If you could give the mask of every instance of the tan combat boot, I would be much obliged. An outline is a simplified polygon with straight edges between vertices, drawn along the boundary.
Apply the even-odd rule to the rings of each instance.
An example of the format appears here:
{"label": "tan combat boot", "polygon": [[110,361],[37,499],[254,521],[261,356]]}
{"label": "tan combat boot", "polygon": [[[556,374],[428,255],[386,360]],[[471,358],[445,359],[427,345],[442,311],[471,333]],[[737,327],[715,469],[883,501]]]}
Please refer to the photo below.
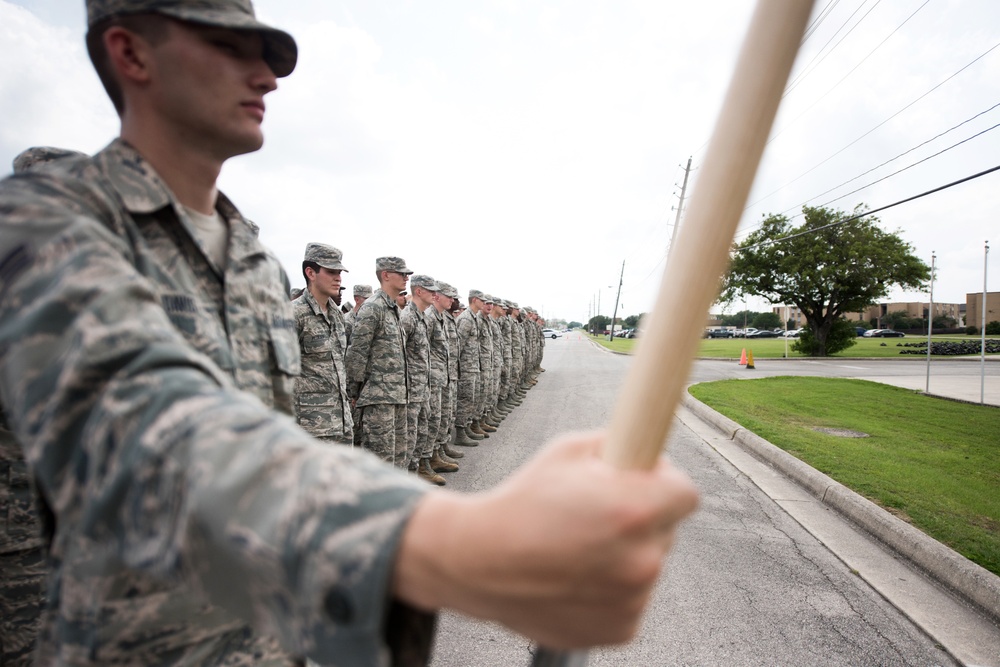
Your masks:
{"label": "tan combat boot", "polygon": [[436,485],[442,486],[446,484],[445,479],[436,473],[431,467],[429,458],[421,458],[418,465],[417,476],[424,480]]}
{"label": "tan combat boot", "polygon": [[481,436],[484,439],[489,437],[488,433],[483,429],[481,424],[479,420],[474,420],[470,426],[469,429],[473,434]]}
{"label": "tan combat boot", "polygon": [[446,455],[452,459],[459,459],[464,457],[464,453],[451,447],[451,443],[454,443],[458,436],[458,429],[452,429],[452,435],[451,442],[446,442],[442,444],[442,450]]}
{"label": "tan combat boot", "polygon": [[436,473],[447,472],[456,472],[460,467],[454,462],[449,462],[442,458],[440,449],[435,449],[429,461],[429,464],[432,471]]}
{"label": "tan combat boot", "polygon": [[470,431],[470,427],[468,426],[456,430],[456,435],[455,444],[460,446],[469,447],[479,446],[477,441],[482,439],[482,437],[474,434]]}

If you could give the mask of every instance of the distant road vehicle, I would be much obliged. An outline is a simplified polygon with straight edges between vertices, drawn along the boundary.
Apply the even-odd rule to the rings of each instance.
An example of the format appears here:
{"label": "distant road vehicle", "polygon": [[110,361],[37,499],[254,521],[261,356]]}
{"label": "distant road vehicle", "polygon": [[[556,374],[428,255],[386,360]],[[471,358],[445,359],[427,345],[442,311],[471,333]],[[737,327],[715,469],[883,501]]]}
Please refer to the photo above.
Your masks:
{"label": "distant road vehicle", "polygon": [[560,337],[563,335],[561,331],[558,331],[548,328],[542,330],[543,336],[548,338],[555,339]]}
{"label": "distant road vehicle", "polygon": [[906,335],[901,332],[888,329],[878,330],[870,336],[872,337],[882,338],[889,337],[903,337]]}
{"label": "distant road vehicle", "polygon": [[735,335],[732,330],[722,329],[711,329],[706,331],[705,336],[707,338],[733,338]]}
{"label": "distant road vehicle", "polygon": [[861,335],[864,337],[876,337],[876,334],[883,330],[880,329],[871,329],[866,331]]}
{"label": "distant road vehicle", "polygon": [[748,331],[745,336],[747,339],[758,338],[776,338],[780,335],[778,332],[767,330],[755,330],[753,331]]}
{"label": "distant road vehicle", "polygon": [[784,332],[783,337],[788,338],[799,338],[804,329],[798,328],[790,330]]}

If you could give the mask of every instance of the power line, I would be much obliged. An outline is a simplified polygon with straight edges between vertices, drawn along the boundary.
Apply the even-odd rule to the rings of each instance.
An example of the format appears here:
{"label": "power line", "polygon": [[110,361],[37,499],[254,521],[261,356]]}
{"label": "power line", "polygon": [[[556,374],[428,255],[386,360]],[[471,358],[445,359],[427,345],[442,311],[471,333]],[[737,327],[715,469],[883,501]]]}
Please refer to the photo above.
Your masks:
{"label": "power line", "polygon": [[[999,102],[988,109],[970,118],[900,154],[836,186],[814,196],[796,206],[786,209],[783,213],[799,209],[811,201],[830,193],[926,145],[1000,106]],[[997,124],[952,145],[940,151],[911,164],[886,176],[821,205],[823,206],[865,189],[890,177],[898,174],[910,168],[944,153],[1000,126]]]}
{"label": "power line", "polygon": [[878,5],[882,0],[877,0],[873,6],[863,15],[833,47],[824,53],[823,52],[826,48],[837,36],[857,13],[863,8],[867,0],[865,0],[840,26],[806,66],[803,69],[788,85],[783,93],[782,98],[786,97],[803,80],[810,74],[851,34]]}
{"label": "power line", "polygon": [[764,241],[738,249],[741,250],[748,250],[785,241],[817,232],[854,221],[874,214],[924,197],[942,191],[1000,170],[1000,165],[933,189],[890,204],[846,219],[794,234]]}
{"label": "power line", "polygon": [[768,195],[756,201],[745,209],[746,210],[799,180],[842,153],[923,99],[1000,46],[1000,41],[998,43],[928,90],[851,142]]}

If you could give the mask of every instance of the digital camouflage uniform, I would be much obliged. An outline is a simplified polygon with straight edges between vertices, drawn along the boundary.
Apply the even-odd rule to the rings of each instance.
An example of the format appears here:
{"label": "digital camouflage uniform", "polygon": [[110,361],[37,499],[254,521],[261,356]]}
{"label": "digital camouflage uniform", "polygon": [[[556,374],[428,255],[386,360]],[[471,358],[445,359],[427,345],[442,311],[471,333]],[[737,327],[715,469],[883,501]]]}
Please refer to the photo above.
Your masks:
{"label": "digital camouflage uniform", "polygon": [[[345,358],[347,346],[347,337],[342,316],[332,299],[328,299],[326,313],[322,310],[312,293],[308,289],[292,303],[301,356],[301,374],[295,385],[295,401],[296,417],[299,425],[314,436],[346,444],[353,444],[353,422],[350,403],[346,390]],[[321,247],[313,253],[313,260],[307,250],[306,261],[315,261],[325,268],[332,268],[334,263],[330,257],[323,258],[324,249],[337,250],[320,244],[308,244]],[[335,264],[340,265],[338,256]]]}
{"label": "digital camouflage uniform", "polygon": [[499,390],[498,399],[501,403],[506,400],[510,394],[511,388],[513,371],[512,340],[512,329],[511,318],[509,314],[510,308],[510,303],[505,301],[503,305],[506,312],[498,321],[501,331],[503,366],[500,389]]}
{"label": "digital camouflage uniform", "polygon": [[524,376],[526,352],[526,339],[521,319],[520,313],[517,317],[512,318],[512,366],[513,370],[512,385],[512,390],[518,390],[521,386]]}
{"label": "digital camouflage uniform", "polygon": [[432,452],[435,444],[441,442],[441,424],[450,412],[450,400],[448,394],[448,382],[449,352],[447,332],[445,328],[444,314],[431,303],[424,312],[430,347],[430,388],[429,437]]}
{"label": "digital camouflage uniform", "polygon": [[489,399],[488,411],[492,410],[496,405],[499,399],[499,393],[503,375],[503,346],[502,331],[498,317],[493,317],[492,314],[487,318],[491,331],[491,337],[493,348],[493,382],[491,388]]}
{"label": "digital camouflage uniform", "polygon": [[429,437],[430,401],[430,351],[427,324],[423,313],[411,299],[400,315],[400,322],[405,338],[404,352],[406,360],[407,380],[407,454],[410,467],[414,467],[420,458],[428,458],[432,455],[433,444]]}
{"label": "digital camouflage uniform", "polygon": [[456,419],[456,427],[465,428],[474,418],[478,418],[479,392],[481,392],[481,368],[479,322],[471,308],[462,312],[456,320],[457,331],[459,342],[459,374]]}
{"label": "digital camouflage uniform", "polygon": [[478,326],[480,363],[481,372],[479,385],[482,389],[477,390],[477,404],[475,419],[481,419],[490,406],[489,402],[491,397],[493,384],[493,349],[492,330],[489,323],[489,317],[481,310],[474,315]]}
{"label": "digital camouflage uniform", "polygon": [[[449,351],[447,372],[448,376],[447,393],[442,395],[442,415],[438,433],[437,443],[443,446],[450,442],[451,430],[455,424],[458,399],[460,342],[455,318],[448,309],[441,314]],[[457,290],[449,284],[443,284],[442,289],[446,295],[454,299],[458,297]]]}
{"label": "digital camouflage uniform", "polygon": [[395,472],[364,452],[319,444],[292,421],[293,382],[301,367],[286,278],[276,259],[258,242],[256,230],[221,193],[215,206],[229,229],[225,267],[216,266],[196,241],[183,208],[145,160],[120,140],[93,157],[64,161],[43,172],[19,175],[0,182],[0,399],[10,425],[31,466],[45,516],[52,515],[50,592],[39,641],[39,664],[106,665],[289,665],[292,655],[308,655],[321,664],[377,664],[386,649],[384,640],[429,624],[398,621],[385,631],[393,558],[405,522],[425,486]]}
{"label": "digital camouflage uniform", "polygon": [[[42,612],[47,571],[45,540],[42,534],[26,461],[0,407],[0,665],[7,667],[26,667],[32,663],[32,655]],[[14,174],[42,168],[48,163],[68,157],[86,157],[82,153],[49,146],[36,146],[20,152],[13,161]]]}
{"label": "digital camouflage uniform", "polygon": [[358,432],[358,444],[385,461],[404,469],[409,466],[406,456],[407,436],[406,411],[407,400],[406,363],[404,352],[404,335],[400,323],[400,315],[397,303],[379,288],[362,306],[357,313],[346,358],[348,396],[356,403],[355,428]]}
{"label": "digital camouflage uniform", "polygon": [[[355,318],[356,318],[356,310],[361,306],[357,306],[357,308],[353,308],[343,316],[348,343],[349,344]],[[371,286],[358,284],[353,287],[353,293],[356,306],[359,296],[366,299],[371,297],[373,292]]]}

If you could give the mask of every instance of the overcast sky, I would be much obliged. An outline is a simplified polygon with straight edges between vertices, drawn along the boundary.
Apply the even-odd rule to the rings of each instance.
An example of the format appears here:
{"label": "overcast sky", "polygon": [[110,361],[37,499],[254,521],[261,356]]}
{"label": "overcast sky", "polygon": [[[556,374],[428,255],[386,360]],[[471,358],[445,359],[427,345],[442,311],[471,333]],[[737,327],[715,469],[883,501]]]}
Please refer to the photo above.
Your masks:
{"label": "overcast sky", "polygon": [[[694,158],[687,196],[697,186],[699,166],[753,6],[749,0],[677,1],[383,0],[258,0],[258,17],[293,34],[300,50],[299,68],[267,98],[266,146],[258,153],[233,160],[224,168],[220,186],[262,230],[261,237],[279,256],[295,285],[301,284],[300,264],[305,243],[318,240],[344,250],[347,286],[374,282],[374,258],[401,255],[413,270],[450,282],[464,295],[472,287],[534,307],[546,316],[585,321],[596,305],[610,316],[623,260],[625,267],[619,315],[649,310],[660,282],[688,157]],[[1000,98],[1000,4],[994,0],[819,0],[744,217],[744,233],[768,213],[798,214],[803,203],[851,210],[860,203],[881,207],[1000,164]],[[7,173],[13,156],[30,145],[56,145],[94,153],[116,136],[117,118],[86,58],[84,0],[0,0],[0,173]],[[935,302],[960,303],[983,288],[984,240],[993,240],[989,288],[1000,285],[1000,171],[879,214],[884,229],[898,232],[928,264],[936,251]],[[928,294],[895,292],[893,300],[926,301]],[[836,198],[923,160],[920,164],[840,199]]]}

